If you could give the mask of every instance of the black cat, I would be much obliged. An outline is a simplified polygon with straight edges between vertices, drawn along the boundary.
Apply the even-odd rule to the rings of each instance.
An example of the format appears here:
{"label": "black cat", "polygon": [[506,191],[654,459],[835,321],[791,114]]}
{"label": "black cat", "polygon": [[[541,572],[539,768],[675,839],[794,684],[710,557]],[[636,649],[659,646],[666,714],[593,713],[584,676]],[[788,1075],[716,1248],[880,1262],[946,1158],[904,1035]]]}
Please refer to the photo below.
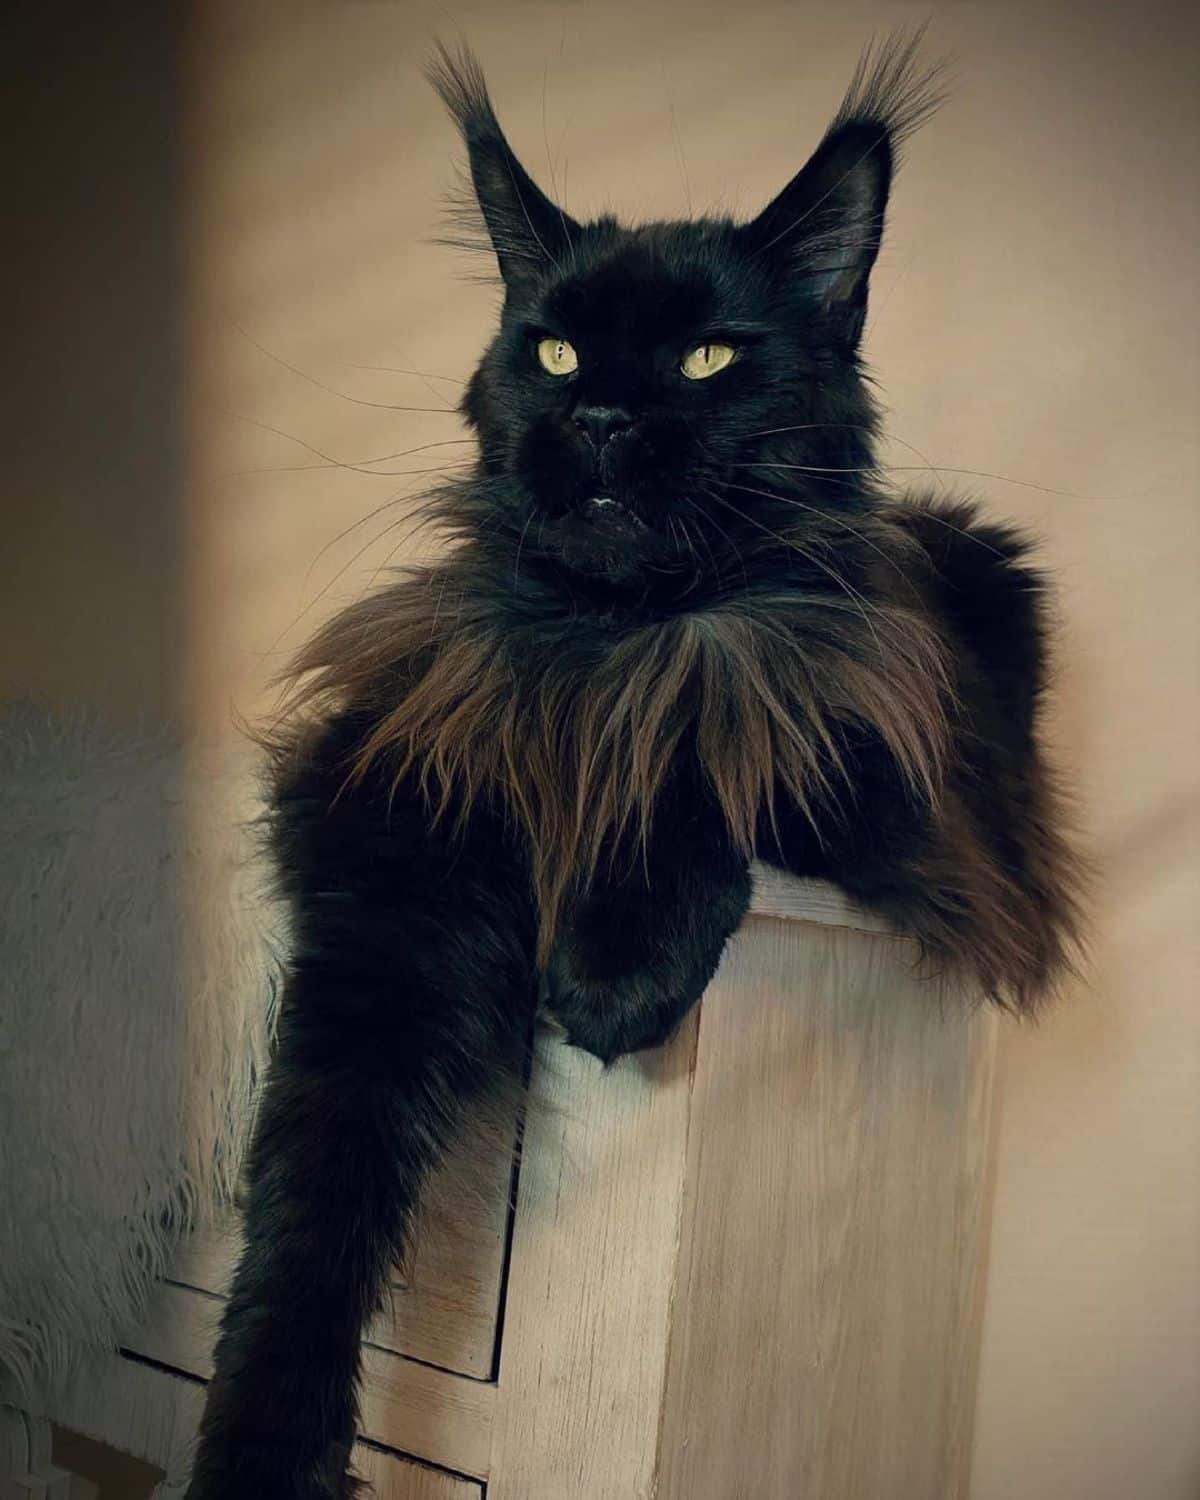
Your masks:
{"label": "black cat", "polygon": [[1043,587],[1020,537],[959,505],[885,494],[872,452],[878,423],[857,354],[898,143],[937,103],[909,40],[867,53],[837,115],[807,165],[753,222],[578,223],[543,195],[508,148],[474,60],[442,52],[431,74],[466,138],[475,194],[507,290],[501,320],[463,401],[481,452],[472,477],[444,488],[437,503],[457,541],[444,560],[351,607],[320,632],[296,664],[292,725],[272,746],[273,850],[297,934],[276,1050],[250,1157],[245,1250],[223,1321],[190,1500],[305,1500],[349,1496],[358,1346],[427,1174],[466,1102],[521,1065],[539,995],[575,1043],[605,1061],[666,1039],[701,993],[749,902],[751,856],[838,884],[918,937],[927,955],[1010,1008],[1028,1011],[1062,971],[1074,936],[1073,876],[1034,728],[1044,677]]}

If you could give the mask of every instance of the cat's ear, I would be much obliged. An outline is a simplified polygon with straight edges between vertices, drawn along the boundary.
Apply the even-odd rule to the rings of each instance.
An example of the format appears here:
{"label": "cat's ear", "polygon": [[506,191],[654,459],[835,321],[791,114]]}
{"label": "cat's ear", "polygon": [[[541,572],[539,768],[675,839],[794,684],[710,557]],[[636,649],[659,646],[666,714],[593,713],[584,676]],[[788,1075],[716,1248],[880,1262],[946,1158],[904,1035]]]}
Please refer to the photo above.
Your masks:
{"label": "cat's ear", "polygon": [[[453,53],[440,43],[425,72],[455,119],[467,148],[473,196],[480,212],[505,285],[511,289],[535,280],[547,267],[560,263],[580,227],[539,189],[512,151],[497,121],[479,62],[465,45]],[[473,213],[458,211],[456,217],[461,232],[453,242],[476,249],[479,245],[478,222]]]}
{"label": "cat's ear", "polygon": [[942,63],[922,69],[916,59],[923,28],[870,45],[861,57],[844,100],[812,157],[776,198],[739,233],[752,255],[796,282],[812,297],[836,337],[853,349],[860,339],[866,312],[869,276],[881,244],[886,206],[900,143],[942,103]]}

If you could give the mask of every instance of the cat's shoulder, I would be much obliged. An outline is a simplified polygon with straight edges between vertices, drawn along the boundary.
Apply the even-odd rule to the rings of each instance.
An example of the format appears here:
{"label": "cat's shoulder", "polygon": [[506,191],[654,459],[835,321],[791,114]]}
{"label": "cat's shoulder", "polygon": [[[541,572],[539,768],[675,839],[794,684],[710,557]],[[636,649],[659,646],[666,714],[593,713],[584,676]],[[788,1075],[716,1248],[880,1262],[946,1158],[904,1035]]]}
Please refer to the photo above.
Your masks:
{"label": "cat's shoulder", "polygon": [[929,570],[929,584],[941,615],[953,638],[971,647],[990,670],[1038,690],[1043,681],[1049,642],[1053,629],[1050,578],[1040,554],[1040,541],[1023,527],[988,515],[978,500],[915,494],[893,504],[891,518],[918,547]]}

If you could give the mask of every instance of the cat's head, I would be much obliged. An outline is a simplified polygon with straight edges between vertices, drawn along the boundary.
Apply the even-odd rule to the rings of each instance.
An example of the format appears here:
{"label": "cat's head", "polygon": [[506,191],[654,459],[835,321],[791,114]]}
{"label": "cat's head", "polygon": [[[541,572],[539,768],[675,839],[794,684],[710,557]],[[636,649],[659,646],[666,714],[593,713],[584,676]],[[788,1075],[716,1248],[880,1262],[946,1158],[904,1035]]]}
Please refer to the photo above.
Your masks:
{"label": "cat's head", "polygon": [[845,475],[869,468],[875,415],[861,375],[858,351],[898,143],[938,102],[931,75],[916,69],[914,36],[865,54],[841,107],[809,161],[749,223],[709,218],[626,227],[611,218],[579,223],[543,193],[513,153],[498,123],[480,69],[471,54],[441,52],[430,74],[458,123],[468,150],[472,188],[505,289],[500,326],[468,388],[463,409],[480,437],[492,535],[518,539],[527,560],[541,559],[586,577],[619,585],[716,568],[762,550],[764,540],[796,525],[798,493],[818,509],[850,505],[868,487]]}

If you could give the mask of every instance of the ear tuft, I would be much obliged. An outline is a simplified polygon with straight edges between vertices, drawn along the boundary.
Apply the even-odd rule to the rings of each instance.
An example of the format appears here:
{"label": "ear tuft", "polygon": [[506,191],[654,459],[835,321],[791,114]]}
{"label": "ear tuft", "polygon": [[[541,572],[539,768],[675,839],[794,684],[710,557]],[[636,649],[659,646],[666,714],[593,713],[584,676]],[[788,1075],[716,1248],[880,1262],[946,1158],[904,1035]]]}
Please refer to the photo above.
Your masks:
{"label": "ear tuft", "polygon": [[827,140],[845,126],[872,128],[888,139],[894,155],[900,144],[924,124],[945,102],[948,65],[944,58],[923,66],[918,59],[928,22],[910,30],[901,29],[869,43],[859,59],[845,95],[822,140]]}
{"label": "ear tuft", "polygon": [[836,338],[851,347],[857,346],[865,318],[869,275],[881,244],[887,201],[901,143],[931,116],[944,100],[945,62],[923,67],[918,61],[925,25],[913,30],[902,30],[869,45],[860,58],[844,98],[811,159],[762,213],[741,231],[751,255],[766,260],[808,292]]}
{"label": "ear tuft", "polygon": [[435,44],[435,53],[424,69],[427,79],[438,93],[457,125],[465,141],[500,135],[500,130],[491,102],[483,72],[477,58],[464,43],[453,51],[440,41]]}
{"label": "ear tuft", "polygon": [[[514,154],[498,122],[479,61],[465,44],[453,52],[440,41],[424,72],[452,115],[467,148],[474,200],[482,214],[488,241],[495,253],[504,282],[510,289],[531,282],[551,266],[560,263],[579,227],[541,192]],[[451,217],[459,230],[451,242],[473,249],[480,246],[477,217],[468,203],[452,202]]]}

